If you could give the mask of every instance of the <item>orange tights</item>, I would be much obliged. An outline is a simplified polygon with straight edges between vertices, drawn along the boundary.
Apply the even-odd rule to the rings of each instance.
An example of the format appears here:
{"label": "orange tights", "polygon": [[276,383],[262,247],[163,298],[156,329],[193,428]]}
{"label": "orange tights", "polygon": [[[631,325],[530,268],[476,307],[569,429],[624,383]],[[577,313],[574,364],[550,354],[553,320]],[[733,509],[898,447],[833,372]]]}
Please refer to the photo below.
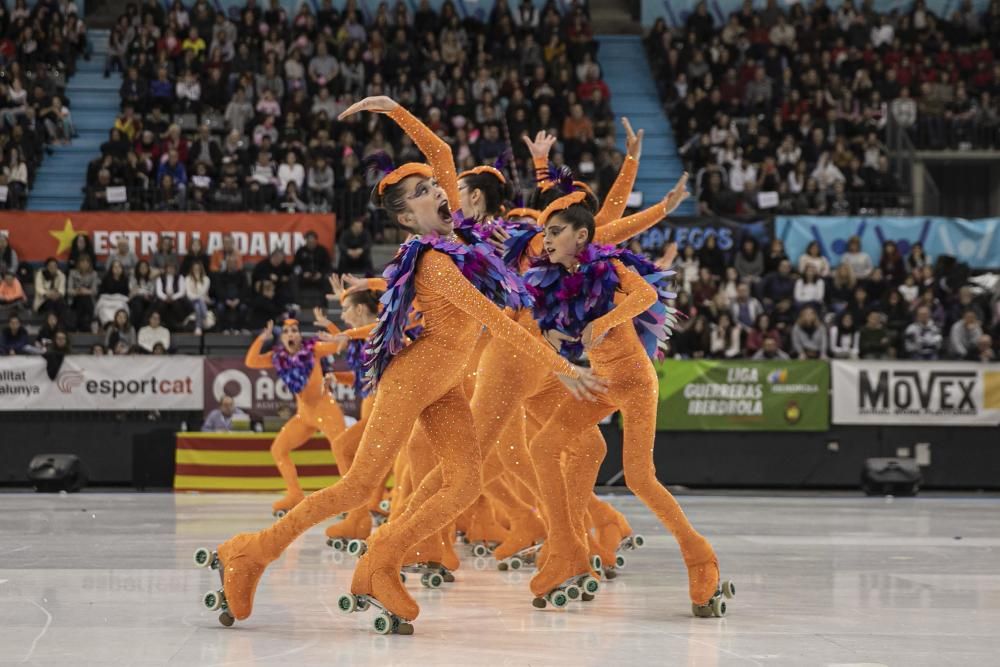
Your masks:
{"label": "orange tights", "polygon": [[[318,429],[333,444],[345,431],[344,417],[339,405],[330,397],[325,395],[313,405],[301,400],[297,400],[297,412],[280,430],[270,449],[273,458],[287,488],[285,499],[293,505],[301,500],[304,495],[300,486],[296,469],[291,457],[291,452],[305,444]],[[277,501],[275,509],[290,509],[290,507],[277,507],[283,501]]]}

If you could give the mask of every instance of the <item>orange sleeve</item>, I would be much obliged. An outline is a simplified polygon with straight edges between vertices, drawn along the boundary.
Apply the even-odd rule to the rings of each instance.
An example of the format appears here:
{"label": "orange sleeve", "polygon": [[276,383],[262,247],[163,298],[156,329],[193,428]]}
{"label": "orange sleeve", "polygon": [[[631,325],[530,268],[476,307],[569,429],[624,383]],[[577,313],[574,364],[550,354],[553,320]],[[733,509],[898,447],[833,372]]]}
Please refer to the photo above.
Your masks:
{"label": "orange sleeve", "polygon": [[618,260],[613,260],[613,264],[616,273],[619,278],[621,291],[625,293],[625,298],[618,302],[611,311],[594,321],[592,333],[593,338],[600,338],[613,328],[628,322],[643,312],[655,303],[657,299],[657,292],[641,276],[626,267]]}
{"label": "orange sleeve", "polygon": [[329,356],[338,353],[342,347],[339,343],[331,342],[317,342],[314,348],[314,355],[318,358]]}
{"label": "orange sleeve", "polygon": [[264,369],[272,367],[271,359],[270,355],[260,353],[264,340],[263,334],[257,337],[247,352],[244,363],[248,368],[257,369]]}
{"label": "orange sleeve", "polygon": [[458,189],[458,178],[451,147],[419,120],[400,105],[387,115],[398,124],[416,144],[432,167],[434,176],[438,183],[445,191],[451,211],[457,211],[460,207]]}
{"label": "orange sleeve", "polygon": [[531,357],[536,363],[543,364],[554,372],[576,377],[577,373],[574,367],[548,347],[538,341],[475,288],[462,274],[451,260],[441,252],[431,250],[422,256],[418,279],[424,285],[481,323],[495,336]]}
{"label": "orange sleeve", "polygon": [[535,172],[536,181],[536,185],[540,186],[548,181],[549,177],[548,170],[549,162],[547,157],[533,157],[532,159]]}
{"label": "orange sleeve", "polygon": [[378,322],[360,327],[349,329],[339,333],[342,333],[347,336],[350,340],[367,340],[377,323]]}
{"label": "orange sleeve", "polygon": [[599,227],[619,218],[625,210],[628,198],[632,191],[637,175],[639,161],[630,156],[626,155],[619,173],[607,195],[600,210],[595,217],[595,226]]}
{"label": "orange sleeve", "polygon": [[638,213],[609,222],[595,229],[594,242],[599,244],[610,245],[616,245],[624,242],[654,226],[668,214],[662,201]]}

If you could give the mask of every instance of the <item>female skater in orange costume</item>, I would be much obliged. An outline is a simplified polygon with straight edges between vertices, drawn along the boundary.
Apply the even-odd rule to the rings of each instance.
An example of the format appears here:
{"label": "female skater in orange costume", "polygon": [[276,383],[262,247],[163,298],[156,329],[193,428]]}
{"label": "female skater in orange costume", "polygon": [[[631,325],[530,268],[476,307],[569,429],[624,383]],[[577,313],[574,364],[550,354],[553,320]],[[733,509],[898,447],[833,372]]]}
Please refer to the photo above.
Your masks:
{"label": "female skater in orange costume", "polygon": [[[609,390],[594,402],[565,401],[554,410],[531,443],[549,523],[548,558],[530,584],[537,606],[544,606],[543,595],[552,603],[552,593],[590,572],[586,545],[579,542],[570,508],[584,505],[591,491],[605,450],[580,437],[584,430],[619,410],[623,418],[623,459],[626,485],[652,510],[678,541],[689,575],[689,593],[695,615],[724,615],[723,598],[735,593],[728,581],[720,587],[718,561],[710,543],[693,529],[676,500],[657,480],[652,455],[659,382],[649,357],[654,355],[659,341],[666,336],[670,314],[664,302],[675,295],[665,289],[666,272],[628,251],[594,244],[594,218],[582,204],[583,193],[576,193],[553,202],[544,213],[546,259],[525,274],[536,300],[535,313],[543,332],[557,332],[562,354],[572,359],[585,349],[596,372],[609,379]],[[565,470],[559,468],[562,454],[566,454]]]}
{"label": "female skater in orange costume", "polygon": [[271,447],[271,454],[287,487],[286,496],[275,502],[272,507],[275,516],[280,517],[300,502],[304,497],[290,452],[306,443],[318,429],[332,444],[345,430],[344,416],[337,402],[325,391],[320,359],[332,353],[338,345],[314,339],[303,341],[297,320],[289,319],[283,323],[279,342],[268,355],[261,353],[262,345],[273,338],[273,323],[269,322],[263,333],[254,341],[245,358],[245,366],[255,369],[274,368],[280,378],[296,398],[297,412],[281,429]]}
{"label": "female skater in orange costume", "polygon": [[[374,97],[353,105],[341,117],[367,110],[387,114],[405,129],[434,167],[410,163],[385,176],[377,188],[377,201],[398,222],[418,235],[404,245],[386,271],[389,288],[382,300],[385,306],[371,339],[369,377],[377,386],[372,411],[353,464],[339,483],[311,495],[275,524],[259,533],[238,535],[218,547],[217,564],[223,569],[223,603],[231,617],[244,620],[251,613],[254,593],[265,568],[298,536],[323,519],[365,504],[373,488],[383,480],[416,422],[426,428],[435,446],[442,483],[439,491],[420,503],[411,502],[408,511],[376,532],[354,573],[350,595],[339,602],[344,612],[374,604],[384,610],[374,625],[379,632],[413,632],[408,624],[420,611],[399,580],[399,573],[406,550],[450,522],[479,494],[481,487],[481,460],[462,383],[470,350],[484,325],[497,337],[509,341],[539,364],[553,369],[577,397],[592,398],[604,387],[589,371],[575,367],[535,340],[503,314],[486,295],[520,305],[518,280],[482,246],[461,244],[454,235],[453,213],[459,208],[455,174],[449,146],[428,131],[404,109],[387,97]],[[425,326],[417,341],[403,349],[403,334],[408,308],[418,298]]]}

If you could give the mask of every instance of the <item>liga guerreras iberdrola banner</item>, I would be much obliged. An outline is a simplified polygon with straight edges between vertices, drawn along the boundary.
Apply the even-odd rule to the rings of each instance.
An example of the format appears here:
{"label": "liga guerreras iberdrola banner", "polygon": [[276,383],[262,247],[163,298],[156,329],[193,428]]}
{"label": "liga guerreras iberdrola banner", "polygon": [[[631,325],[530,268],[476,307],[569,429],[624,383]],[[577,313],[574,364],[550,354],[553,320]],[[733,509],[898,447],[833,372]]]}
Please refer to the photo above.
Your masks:
{"label": "liga guerreras iberdrola banner", "polygon": [[657,430],[695,430],[824,431],[829,428],[829,365],[823,361],[793,361],[664,360],[655,364],[660,383]]}
{"label": "liga guerreras iberdrola banner", "polygon": [[833,399],[833,422],[837,424],[897,424],[947,426],[1000,426],[1000,368],[986,364],[967,362],[889,361],[866,360],[862,361],[832,361]]}
{"label": "liga guerreras iberdrola banner", "polygon": [[5,234],[21,261],[44,262],[49,256],[65,261],[77,235],[85,232],[91,239],[99,262],[115,249],[120,235],[128,239],[131,250],[141,259],[146,259],[155,252],[161,236],[173,236],[178,254],[186,254],[192,238],[200,238],[209,255],[221,248],[223,233],[232,233],[237,248],[248,262],[256,263],[280,247],[289,255],[305,244],[305,234],[310,231],[316,231],[320,245],[333,250],[336,218],[331,214],[198,213],[58,212],[6,212],[0,216],[0,234]]}

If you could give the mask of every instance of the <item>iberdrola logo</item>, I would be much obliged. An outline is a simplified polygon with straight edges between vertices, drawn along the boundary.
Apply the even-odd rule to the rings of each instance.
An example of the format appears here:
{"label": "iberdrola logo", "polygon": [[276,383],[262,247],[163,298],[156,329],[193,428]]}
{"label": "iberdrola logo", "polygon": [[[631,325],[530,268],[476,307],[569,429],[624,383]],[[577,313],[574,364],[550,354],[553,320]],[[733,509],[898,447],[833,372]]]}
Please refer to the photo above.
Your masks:
{"label": "iberdrola logo", "polygon": [[767,376],[767,382],[772,385],[777,384],[783,384],[787,382],[788,378],[788,370],[783,368],[781,369],[776,369],[770,372]]}

